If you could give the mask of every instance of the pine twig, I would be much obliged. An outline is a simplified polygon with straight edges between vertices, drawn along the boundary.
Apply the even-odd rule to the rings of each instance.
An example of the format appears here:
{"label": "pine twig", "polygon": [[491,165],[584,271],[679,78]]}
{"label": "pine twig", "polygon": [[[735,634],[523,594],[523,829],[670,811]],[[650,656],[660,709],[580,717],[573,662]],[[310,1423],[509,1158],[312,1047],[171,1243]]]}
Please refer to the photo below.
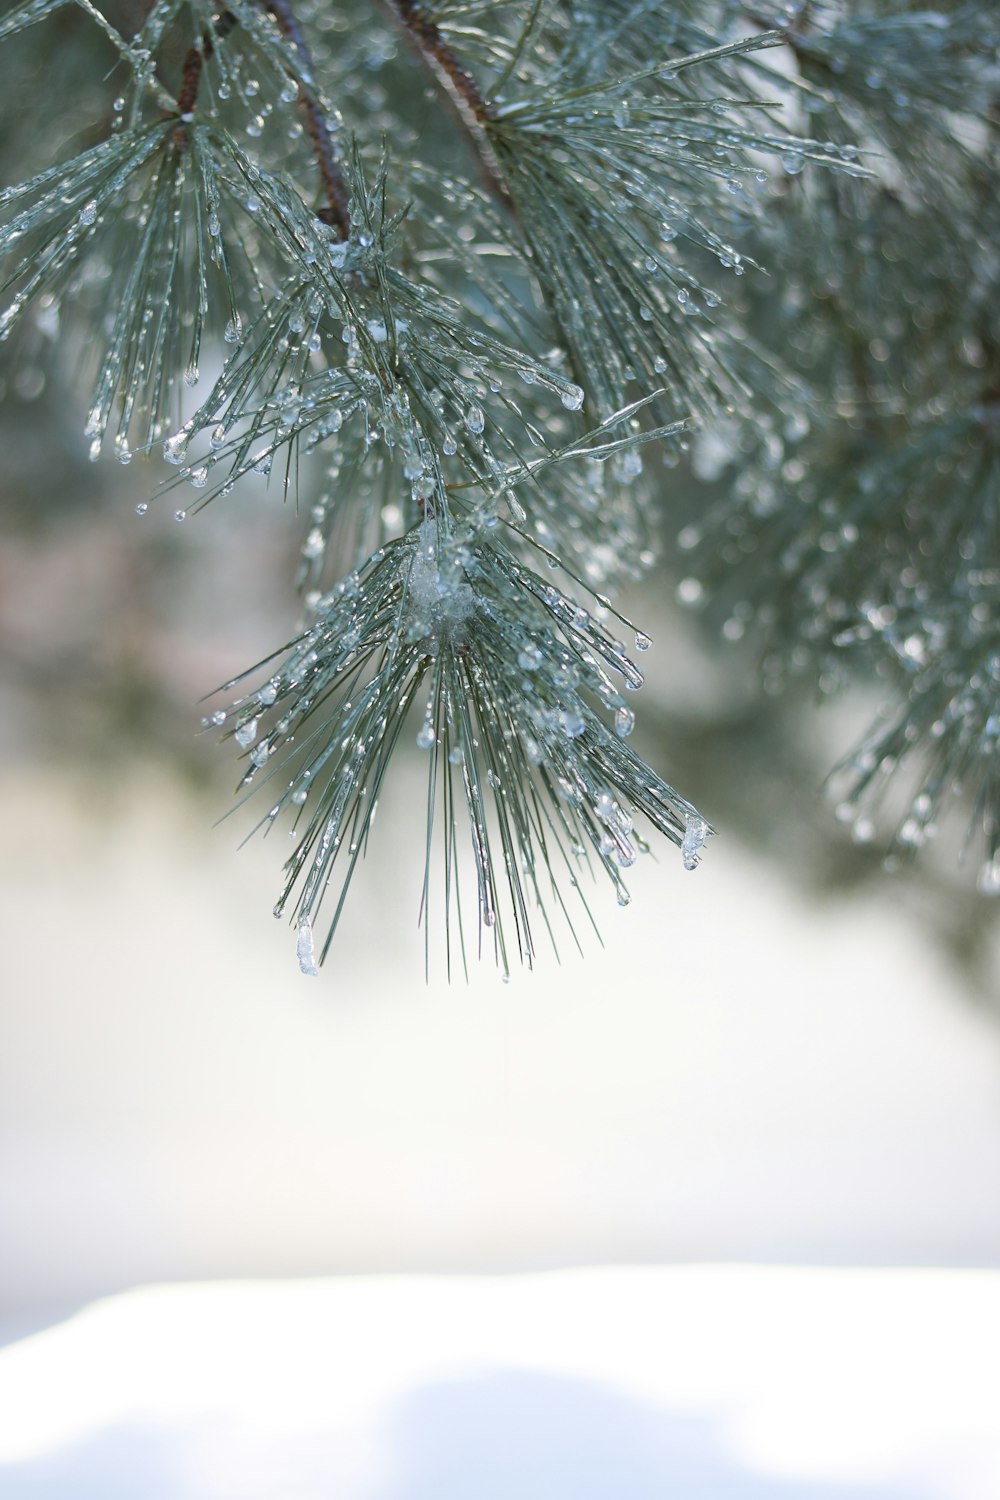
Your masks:
{"label": "pine twig", "polygon": [[422,14],[417,0],[381,0],[383,7],[388,10],[402,29],[417,57],[428,70],[448,101],[479,164],[486,184],[492,192],[516,218],[516,208],[488,132],[492,117],[489,106],[475,81],[461,64],[442,36],[438,26]]}
{"label": "pine twig", "polygon": [[[304,122],[304,126],[319,172],[325,202],[316,216],[336,231],[340,239],[347,240],[350,230],[349,195],[341,164],[335,149],[324,109],[314,94],[300,80],[297,103]],[[195,109],[205,63],[214,53],[217,41],[228,35],[239,23],[232,11],[224,10],[219,16],[212,31],[205,32],[200,43],[193,44],[185,56],[176,107],[181,120],[173,139],[180,149],[184,149],[186,142],[185,126]],[[311,56],[299,22],[287,0],[263,0],[264,6],[311,76],[312,71]]]}
{"label": "pine twig", "polygon": [[184,127],[194,112],[205,62],[213,55],[217,39],[221,40],[239,24],[236,16],[228,9],[219,14],[212,31],[204,32],[200,42],[192,45],[185,56],[182,68],[181,86],[177,96],[177,112],[182,122],[174,133],[174,140],[180,149],[186,148],[186,132]]}
{"label": "pine twig", "polygon": [[[347,240],[350,230],[349,194],[341,163],[333,143],[324,109],[316,97],[300,82],[297,102],[318,168],[326,202],[316,216],[335,230],[342,240]],[[279,29],[295,50],[311,76],[312,71],[311,58],[306,40],[299,23],[287,0],[265,0],[265,5]]]}

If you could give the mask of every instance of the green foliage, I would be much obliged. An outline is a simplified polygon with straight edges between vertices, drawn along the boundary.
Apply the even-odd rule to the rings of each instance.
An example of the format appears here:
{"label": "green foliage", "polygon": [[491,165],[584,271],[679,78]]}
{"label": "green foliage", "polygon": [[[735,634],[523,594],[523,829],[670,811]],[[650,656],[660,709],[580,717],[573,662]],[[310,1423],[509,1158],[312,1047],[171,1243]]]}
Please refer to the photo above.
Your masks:
{"label": "green foliage", "polygon": [[[694,869],[712,828],[627,745],[641,672],[611,630],[609,590],[653,565],[658,517],[673,523],[691,566],[681,597],[705,599],[731,639],[758,628],[768,684],[810,667],[830,687],[854,668],[900,676],[906,701],[847,767],[848,807],[863,837],[893,765],[923,756],[920,786],[899,822],[901,848],[926,839],[955,784],[966,783],[985,844],[984,887],[1000,886],[997,749],[998,254],[996,24],[965,4],[934,14],[905,5],[667,5],[664,0],[385,0],[384,5],[278,0],[156,0],[149,5],[33,0],[7,8],[0,30],[51,119],[41,58],[59,30],[103,104],[52,135],[53,157],[20,180],[0,192],[0,339],[65,342],[92,391],[86,429],[96,459],[107,437],[120,461],[159,451],[197,497],[178,519],[260,474],[283,496],[313,490],[298,573],[303,633],[267,663],[264,681],[209,717],[247,758],[242,787],[270,789],[265,825],[290,817],[296,841],[279,907],[298,923],[300,964],[314,968],[313,923],[323,921],[326,956],[396,747],[413,732],[429,763],[422,914],[441,911],[449,946],[491,948],[501,968],[535,959],[539,932],[590,913],[580,877],[606,878],[624,903],[623,873],[646,846],[637,821],[666,836]],[[672,477],[695,432],[694,471],[729,480],[704,520],[681,518]],[[462,913],[462,827],[467,829],[477,921]]]}

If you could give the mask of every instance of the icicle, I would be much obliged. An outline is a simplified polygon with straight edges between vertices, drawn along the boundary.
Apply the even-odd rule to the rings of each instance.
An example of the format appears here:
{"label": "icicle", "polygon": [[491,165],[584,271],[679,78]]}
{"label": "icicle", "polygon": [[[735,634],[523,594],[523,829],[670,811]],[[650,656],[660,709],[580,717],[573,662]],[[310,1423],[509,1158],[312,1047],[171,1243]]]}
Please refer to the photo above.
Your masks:
{"label": "icicle", "polygon": [[314,977],[318,975],[319,971],[316,965],[314,939],[311,923],[308,917],[303,917],[298,924],[296,940],[296,955],[298,960],[300,971],[303,975]]}

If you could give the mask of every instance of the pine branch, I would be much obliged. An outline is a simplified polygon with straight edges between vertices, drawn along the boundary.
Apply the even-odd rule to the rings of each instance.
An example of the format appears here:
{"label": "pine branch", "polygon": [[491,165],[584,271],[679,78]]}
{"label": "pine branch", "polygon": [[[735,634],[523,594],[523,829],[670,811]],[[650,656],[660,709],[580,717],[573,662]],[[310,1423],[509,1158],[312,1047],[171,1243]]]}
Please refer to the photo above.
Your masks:
{"label": "pine branch", "polygon": [[[997,25],[963,2],[941,15],[873,4],[743,9],[684,0],[396,0],[317,13],[287,0],[153,0],[129,38],[90,0],[74,0],[83,76],[98,78],[112,51],[107,103],[62,131],[51,103],[3,146],[11,165],[51,140],[50,165],[0,193],[0,337],[27,351],[66,337],[90,383],[91,455],[162,451],[174,474],[163,488],[180,519],[256,477],[308,510],[297,574],[306,624],[232,703],[208,717],[246,757],[243,790],[272,789],[266,824],[290,815],[298,836],[281,905],[294,914],[301,965],[310,973],[325,954],[371,832],[377,796],[411,731],[428,758],[421,915],[443,920],[452,965],[473,945],[493,952],[503,970],[591,923],[587,872],[626,899],[622,873],[644,846],[631,824],[642,818],[697,865],[710,826],[629,748],[640,669],[613,633],[610,588],[654,564],[657,523],[667,517],[691,571],[680,590],[733,640],[757,631],[765,687],[808,670],[824,690],[868,672],[899,694],[842,775],[855,832],[884,822],[898,855],[924,843],[958,784],[967,787],[986,889],[999,884],[996,714],[1000,543],[996,393],[1000,386]],[[69,0],[19,0],[0,22],[43,81],[47,26]],[[397,39],[406,41],[448,108],[422,111]],[[686,516],[680,473],[690,447],[693,471],[718,488]],[[464,861],[479,923],[461,911]]]}

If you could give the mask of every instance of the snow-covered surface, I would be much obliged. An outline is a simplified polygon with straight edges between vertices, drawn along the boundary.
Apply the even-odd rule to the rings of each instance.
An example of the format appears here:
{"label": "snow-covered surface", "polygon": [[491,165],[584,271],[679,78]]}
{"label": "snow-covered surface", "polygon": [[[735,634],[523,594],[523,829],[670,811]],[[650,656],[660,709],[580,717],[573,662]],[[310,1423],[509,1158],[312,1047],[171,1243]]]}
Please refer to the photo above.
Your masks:
{"label": "snow-covered surface", "polygon": [[1000,1491],[1000,1422],[995,1351],[1000,1345],[1000,1273],[981,1272],[674,1267],[601,1269],[512,1277],[390,1277],[152,1287],[97,1303],[63,1324],[0,1351],[0,1497],[4,1500],[391,1500],[777,1500],[995,1500]]}

